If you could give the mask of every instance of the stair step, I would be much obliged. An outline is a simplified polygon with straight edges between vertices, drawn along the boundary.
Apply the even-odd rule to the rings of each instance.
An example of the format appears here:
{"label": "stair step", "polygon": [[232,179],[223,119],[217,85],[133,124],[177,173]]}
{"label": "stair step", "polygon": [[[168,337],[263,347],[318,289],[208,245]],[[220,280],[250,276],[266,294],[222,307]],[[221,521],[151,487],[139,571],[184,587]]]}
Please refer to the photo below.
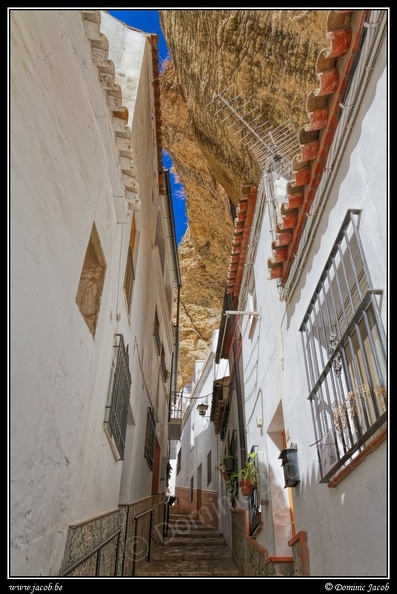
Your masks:
{"label": "stair step", "polygon": [[179,526],[184,527],[191,527],[206,528],[210,528],[212,527],[205,524],[205,523],[200,521],[196,521],[192,519],[188,519],[179,517],[180,518],[175,518],[169,517],[168,522],[170,524]]}
{"label": "stair step", "polygon": [[208,530],[194,529],[182,530],[171,527],[168,529],[167,536],[170,537],[174,537],[197,538],[222,538],[222,533],[216,529]]}
{"label": "stair step", "polygon": [[170,576],[178,577],[187,576],[199,576],[203,577],[210,576],[226,577],[239,575],[237,568],[232,560],[222,559],[219,563],[215,560],[199,560],[194,563],[190,560],[186,561],[180,561],[172,560],[172,562],[165,561],[156,561],[144,562],[136,570],[136,576],[161,576],[165,577]]}
{"label": "stair step", "polygon": [[189,546],[204,547],[211,546],[209,547],[218,546],[226,546],[224,542],[223,538],[218,536],[213,538],[205,537],[207,538],[201,537],[197,538],[191,537],[166,537],[163,544],[171,547],[178,546]]}
{"label": "stair step", "polygon": [[135,576],[140,577],[158,576],[163,577],[215,577],[232,577],[239,576],[238,569],[232,558],[232,552],[226,544],[222,533],[217,529],[207,525],[196,519],[186,512],[174,509],[170,511],[168,532],[163,545],[153,545],[150,554],[150,561],[141,561],[135,569]]}
{"label": "stair step", "polygon": [[198,520],[184,516],[169,516],[167,520],[173,524],[181,524],[184,526],[188,525],[189,526],[206,526],[205,522],[202,520]]}
{"label": "stair step", "polygon": [[204,547],[195,546],[180,544],[182,545],[168,546],[165,545],[156,547],[151,551],[150,557],[152,561],[167,560],[175,560],[179,561],[193,559],[232,559],[232,554],[229,548],[224,543],[222,544],[214,545],[210,548],[206,546]]}
{"label": "stair step", "polygon": [[214,528],[211,526],[196,526],[193,524],[180,524],[172,522],[168,522],[169,529],[175,532],[182,532],[180,533],[191,532],[219,532],[218,528]]}
{"label": "stair step", "polygon": [[195,514],[191,513],[187,513],[182,511],[174,510],[171,508],[169,511],[169,517],[172,518],[181,518],[188,521],[197,522],[199,523],[203,521],[200,515]]}

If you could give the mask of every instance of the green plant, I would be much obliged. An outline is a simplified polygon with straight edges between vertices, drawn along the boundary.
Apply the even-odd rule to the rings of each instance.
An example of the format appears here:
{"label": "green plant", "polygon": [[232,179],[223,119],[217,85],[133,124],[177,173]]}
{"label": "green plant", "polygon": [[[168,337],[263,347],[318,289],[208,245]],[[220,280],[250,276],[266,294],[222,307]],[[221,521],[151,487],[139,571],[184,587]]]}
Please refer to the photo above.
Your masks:
{"label": "green plant", "polygon": [[253,487],[256,486],[257,480],[257,470],[255,460],[256,456],[256,452],[250,452],[246,461],[242,469],[241,470],[232,472],[230,476],[228,481],[229,485],[229,490],[233,491],[234,485],[234,481],[237,480],[246,484],[250,483]]}
{"label": "green plant", "polygon": [[227,487],[228,491],[232,494],[234,494],[236,490],[236,485],[238,478],[239,473],[237,471],[233,471],[229,476],[227,480]]}
{"label": "green plant", "polygon": [[170,480],[172,471],[172,467],[169,461],[167,461],[166,472],[166,481],[167,487]]}
{"label": "green plant", "polygon": [[240,475],[239,479],[245,483],[250,482],[252,486],[255,486],[257,481],[257,477],[256,456],[256,452],[250,452],[244,466],[240,471],[239,475]]}

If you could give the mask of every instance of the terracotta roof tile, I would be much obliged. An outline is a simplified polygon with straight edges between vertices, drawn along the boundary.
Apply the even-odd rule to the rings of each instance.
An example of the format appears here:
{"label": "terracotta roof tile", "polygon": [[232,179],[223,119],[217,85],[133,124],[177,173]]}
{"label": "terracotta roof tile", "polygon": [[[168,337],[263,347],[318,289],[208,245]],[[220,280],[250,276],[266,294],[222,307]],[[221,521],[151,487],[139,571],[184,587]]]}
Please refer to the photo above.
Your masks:
{"label": "terracotta roof tile", "polygon": [[[293,159],[293,181],[287,184],[287,204],[282,205],[281,214],[283,223],[276,228],[276,240],[272,245],[273,257],[268,260],[269,279],[281,279],[281,284],[285,284],[296,253],[301,235],[307,220],[307,215],[315,196],[316,189],[320,182],[339,119],[340,104],[347,85],[355,57],[358,52],[366,11],[350,9],[330,10],[327,19],[327,38],[330,43],[329,48],[321,51],[317,59],[316,70],[320,87],[309,94],[306,105],[308,123],[299,131],[299,140],[302,152]],[[287,255],[285,248],[280,251],[279,246],[287,246]]]}
{"label": "terracotta roof tile", "polygon": [[251,228],[255,208],[258,186],[253,184],[252,185],[244,184],[238,206],[236,210],[236,215],[234,223],[234,230],[228,274],[226,293],[231,293],[234,299],[238,298],[243,275]]}

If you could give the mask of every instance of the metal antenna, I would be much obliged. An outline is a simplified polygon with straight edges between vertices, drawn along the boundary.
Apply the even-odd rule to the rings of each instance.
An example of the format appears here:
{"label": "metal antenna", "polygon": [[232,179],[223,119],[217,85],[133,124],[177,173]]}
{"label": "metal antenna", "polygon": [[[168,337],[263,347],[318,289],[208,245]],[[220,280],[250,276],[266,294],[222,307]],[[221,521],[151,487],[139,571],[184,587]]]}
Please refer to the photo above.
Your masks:
{"label": "metal antenna", "polygon": [[214,106],[214,116],[222,115],[221,123],[226,123],[226,129],[236,128],[235,135],[240,134],[243,142],[257,162],[263,175],[267,176],[276,172],[278,176],[284,175],[290,177],[292,158],[299,153],[299,141],[292,122],[288,120],[276,127],[264,127],[269,122],[263,122],[261,115],[255,108],[249,106],[249,102],[241,100],[241,94],[232,95],[233,84],[221,92],[214,94],[213,98],[205,107]]}

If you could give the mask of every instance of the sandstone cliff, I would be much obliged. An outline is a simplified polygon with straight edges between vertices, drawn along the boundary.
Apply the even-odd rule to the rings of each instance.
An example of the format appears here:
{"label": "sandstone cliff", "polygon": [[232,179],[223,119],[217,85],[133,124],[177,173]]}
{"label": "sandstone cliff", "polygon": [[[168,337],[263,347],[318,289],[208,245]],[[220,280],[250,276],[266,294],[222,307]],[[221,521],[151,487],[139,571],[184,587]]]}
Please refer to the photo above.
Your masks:
{"label": "sandstone cliff", "polygon": [[258,121],[275,128],[289,119],[297,131],[307,123],[306,98],[317,86],[316,60],[320,50],[328,46],[326,35],[327,10],[173,10],[160,10],[160,22],[172,59],[163,65],[160,77],[163,133],[163,146],[172,157],[175,171],[184,185],[188,219],[188,230],[179,247],[179,254],[182,282],[180,319],[181,335],[179,388],[191,380],[195,360],[206,356],[213,332],[219,325],[228,268],[234,221],[232,205],[237,205],[242,184],[260,181],[260,167],[244,140],[244,133],[229,125],[213,97],[220,93],[230,99],[245,103]]}

